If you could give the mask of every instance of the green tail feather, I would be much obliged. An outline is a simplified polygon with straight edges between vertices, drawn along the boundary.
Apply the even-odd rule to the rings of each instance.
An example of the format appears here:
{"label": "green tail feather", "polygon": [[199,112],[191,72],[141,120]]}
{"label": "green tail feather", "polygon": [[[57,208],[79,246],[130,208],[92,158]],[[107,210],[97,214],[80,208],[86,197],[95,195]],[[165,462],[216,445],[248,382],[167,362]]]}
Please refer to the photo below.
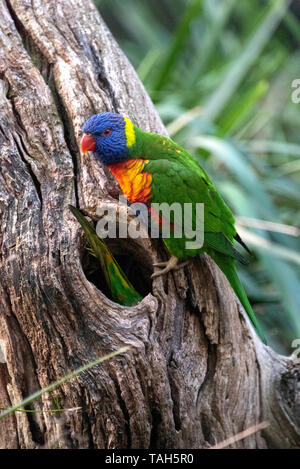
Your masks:
{"label": "green tail feather", "polygon": [[229,257],[215,251],[213,251],[208,253],[213,259],[225,275],[234,291],[239,299],[252,323],[257,333],[261,339],[265,344],[267,343],[263,333],[256,318],[248,299],[244,289],[238,277],[235,266],[234,260]]}
{"label": "green tail feather", "polygon": [[132,306],[142,300],[141,296],[134,288],[127,278],[125,274],[112,255],[106,245],[98,236],[93,225],[89,222],[86,219],[79,210],[69,204],[69,208],[82,227],[86,235],[90,247],[88,249],[91,254],[99,260],[102,269],[109,289],[111,293],[112,300],[124,306]]}

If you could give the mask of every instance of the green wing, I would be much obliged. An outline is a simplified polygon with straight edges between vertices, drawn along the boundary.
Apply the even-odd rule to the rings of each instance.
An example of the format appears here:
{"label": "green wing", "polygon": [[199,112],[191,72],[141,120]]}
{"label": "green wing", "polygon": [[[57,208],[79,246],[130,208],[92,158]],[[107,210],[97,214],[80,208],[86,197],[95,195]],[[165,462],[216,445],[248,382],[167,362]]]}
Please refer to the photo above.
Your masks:
{"label": "green wing", "polygon": [[119,265],[112,255],[106,245],[98,236],[93,225],[89,222],[86,219],[81,212],[69,204],[69,208],[82,227],[86,235],[89,245],[89,250],[93,256],[99,260],[102,269],[113,300],[114,301],[125,306],[130,306],[135,304],[142,300],[142,298],[129,281]]}
{"label": "green wing", "polygon": [[[175,202],[182,204],[191,202],[193,206],[193,217],[196,218],[196,203],[204,203],[204,244],[201,251],[208,253],[226,276],[237,296],[241,302],[262,341],[266,343],[265,337],[256,319],[246,294],[236,272],[234,259],[246,264],[245,258],[233,247],[234,238],[243,243],[237,235],[234,225],[234,216],[219,194],[203,169],[199,167],[189,154],[181,150],[179,155],[169,151],[168,158],[151,160],[145,167],[145,171],[152,173],[152,197],[151,202],[161,203],[166,201],[170,206]],[[164,239],[170,252],[178,257],[183,257],[185,239]]]}
{"label": "green wing", "polygon": [[234,248],[232,244],[236,233],[234,225],[234,219],[231,211],[219,194],[203,169],[199,167],[189,154],[181,152],[180,154],[168,154],[168,159],[161,159],[151,160],[145,166],[145,171],[152,173],[152,197],[151,202],[158,203],[167,202],[170,206],[175,202],[180,204],[191,203],[193,207],[192,215],[194,226],[196,221],[196,203],[204,203],[204,245],[203,250],[210,248],[243,262],[243,258]]}

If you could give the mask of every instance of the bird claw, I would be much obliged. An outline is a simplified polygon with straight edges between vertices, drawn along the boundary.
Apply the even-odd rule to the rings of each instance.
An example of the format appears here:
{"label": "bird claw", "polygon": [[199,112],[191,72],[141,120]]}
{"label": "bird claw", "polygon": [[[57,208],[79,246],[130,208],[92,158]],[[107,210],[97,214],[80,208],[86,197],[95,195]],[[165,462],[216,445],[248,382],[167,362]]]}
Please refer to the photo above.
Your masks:
{"label": "bird claw", "polygon": [[175,256],[171,256],[171,258],[167,261],[155,263],[152,265],[155,267],[165,267],[159,271],[152,274],[151,277],[153,279],[157,277],[165,274],[171,271],[172,270],[178,270],[182,268],[187,265],[190,261],[189,260],[178,264],[179,259]]}
{"label": "bird claw", "polygon": [[153,263],[153,267],[163,267],[167,266],[169,261],[165,261],[161,262]]}

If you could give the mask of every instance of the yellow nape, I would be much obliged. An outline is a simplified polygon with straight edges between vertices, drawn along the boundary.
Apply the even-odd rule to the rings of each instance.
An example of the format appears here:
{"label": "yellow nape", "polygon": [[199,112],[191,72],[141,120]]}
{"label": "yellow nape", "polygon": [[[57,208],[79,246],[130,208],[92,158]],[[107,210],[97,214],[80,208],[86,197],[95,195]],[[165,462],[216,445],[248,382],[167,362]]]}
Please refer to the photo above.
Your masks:
{"label": "yellow nape", "polygon": [[132,147],[134,144],[136,140],[134,128],[134,126],[130,120],[127,117],[123,116],[125,123],[125,127],[126,143],[127,147]]}

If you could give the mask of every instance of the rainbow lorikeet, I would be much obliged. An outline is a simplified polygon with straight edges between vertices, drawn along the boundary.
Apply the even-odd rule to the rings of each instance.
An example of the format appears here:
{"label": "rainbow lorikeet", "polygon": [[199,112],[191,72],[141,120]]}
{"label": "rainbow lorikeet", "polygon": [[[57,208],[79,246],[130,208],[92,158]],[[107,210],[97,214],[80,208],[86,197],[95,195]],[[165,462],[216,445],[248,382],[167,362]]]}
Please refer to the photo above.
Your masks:
{"label": "rainbow lorikeet", "polygon": [[71,205],[69,205],[69,208],[82,227],[85,233],[89,246],[88,250],[93,256],[97,258],[101,266],[108,287],[112,298],[116,302],[125,306],[132,306],[142,300],[141,296],[134,288],[104,242],[99,238],[93,225],[85,218],[81,212]]}
{"label": "rainbow lorikeet", "polygon": [[[179,238],[172,234],[172,229],[169,237],[163,240],[171,256],[169,262],[161,262],[153,266],[162,268],[159,272],[155,272],[152,277],[166,273],[173,269],[182,267],[187,259],[205,251],[213,259],[225,275],[243,306],[261,339],[266,342],[243,287],[236,273],[235,260],[246,263],[245,258],[233,247],[234,239],[248,250],[236,231],[233,214],[220,195],[205,172],[191,155],[175,142],[163,136],[143,131],[134,125],[128,118],[116,113],[102,113],[91,116],[84,124],[82,128],[84,134],[81,144],[81,149],[84,154],[88,151],[92,151],[95,157],[110,170],[117,179],[124,194],[131,203],[159,204],[166,203],[170,205],[177,203],[182,206],[188,203],[194,207],[192,217],[195,223],[196,211],[196,204],[204,203],[204,242],[201,248],[187,249],[186,244],[188,240],[184,234]],[[149,207],[151,218],[157,216]],[[173,225],[171,217],[169,225]]]}

